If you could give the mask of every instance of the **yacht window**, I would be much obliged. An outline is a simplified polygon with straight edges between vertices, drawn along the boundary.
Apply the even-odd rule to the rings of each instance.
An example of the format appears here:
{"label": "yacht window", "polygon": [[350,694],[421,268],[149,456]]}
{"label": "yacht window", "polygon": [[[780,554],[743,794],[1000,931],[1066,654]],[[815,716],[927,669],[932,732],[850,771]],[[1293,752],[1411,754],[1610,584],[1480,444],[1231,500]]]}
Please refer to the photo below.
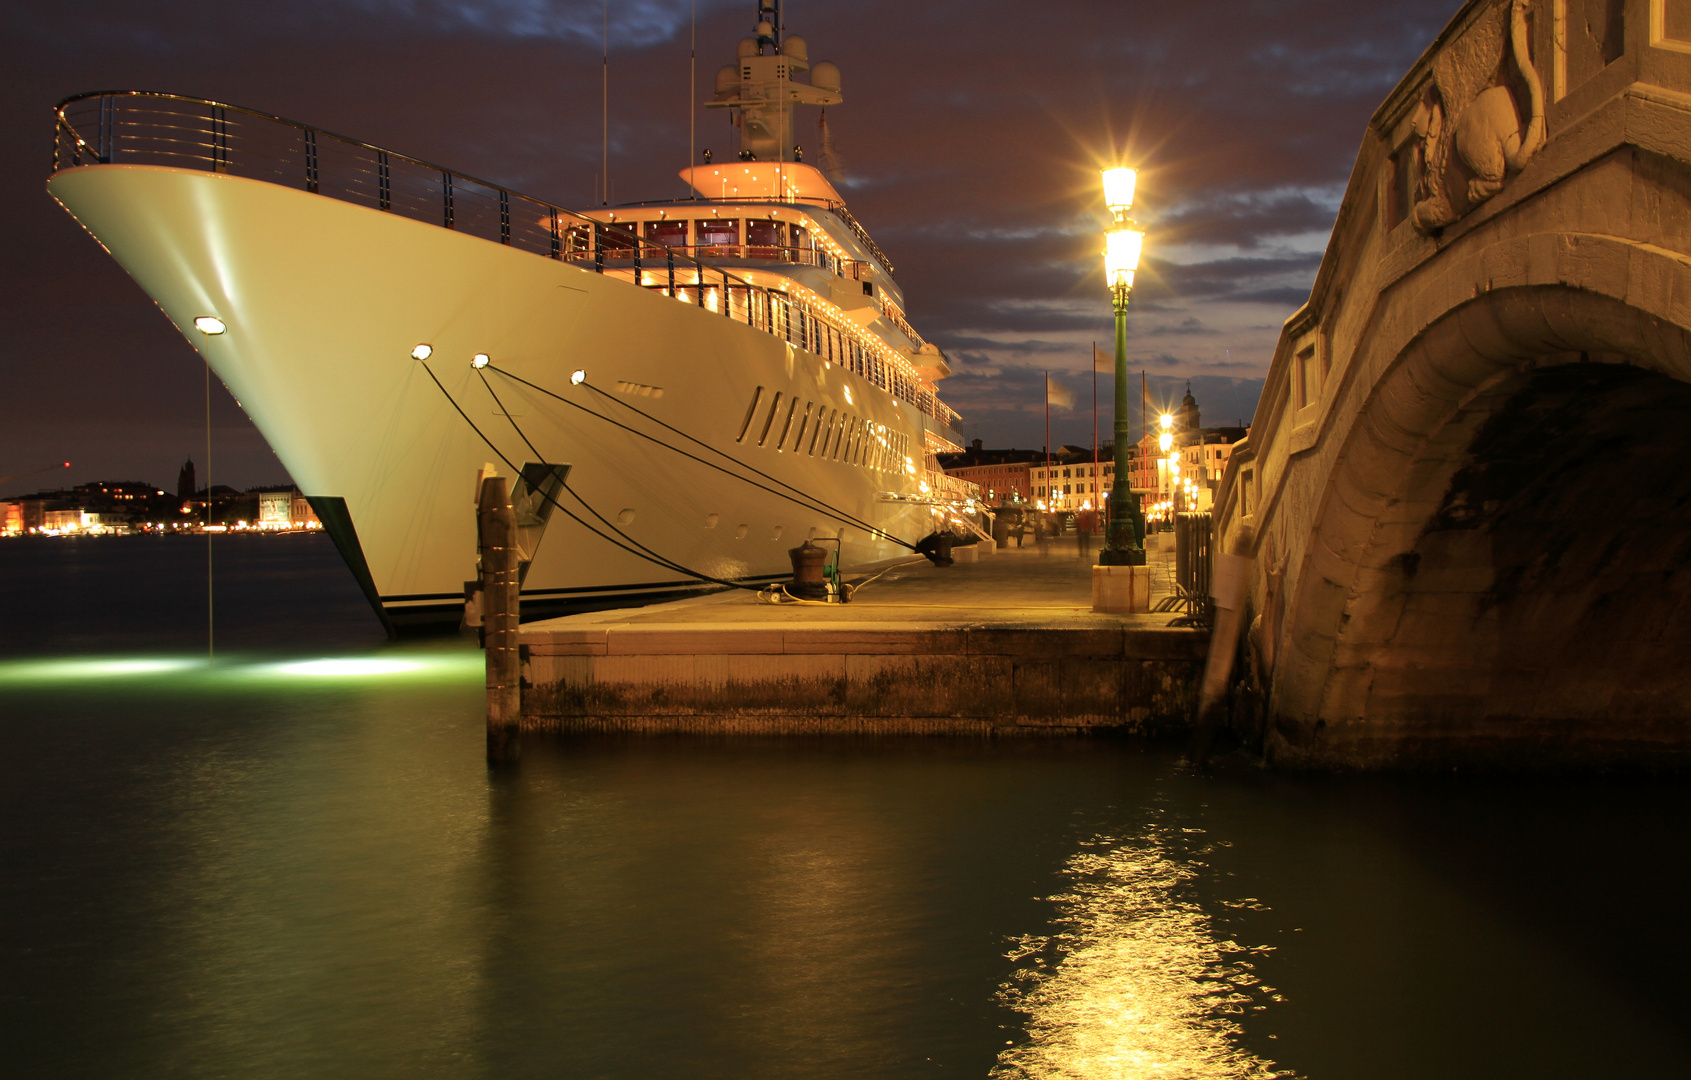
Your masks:
{"label": "yacht window", "polygon": [[789,409],[785,419],[784,425],[777,443],[777,450],[782,452],[796,412],[796,395],[790,399]]}
{"label": "yacht window", "polygon": [[[696,222],[698,243],[701,248],[733,248],[739,245],[739,219],[716,219],[701,219]],[[724,254],[719,249],[715,254]]]}
{"label": "yacht window", "polygon": [[764,388],[758,385],[744,418],[737,442],[743,442],[748,431]]}
{"label": "yacht window", "polygon": [[749,248],[748,257],[756,259],[780,259],[783,255],[781,249],[785,247],[784,225],[781,221],[748,219],[746,225],[746,242]]}
{"label": "yacht window", "polygon": [[615,227],[600,224],[595,226],[599,249],[608,251],[633,249],[634,240]]}
{"label": "yacht window", "polygon": [[671,247],[686,247],[688,240],[688,222],[684,220],[662,220],[646,222],[645,236],[649,240]]}
{"label": "yacht window", "polygon": [[778,410],[780,402],[783,396],[782,392],[777,392],[774,396],[769,412],[760,435],[759,446],[765,445],[771,427]]}
{"label": "yacht window", "polygon": [[789,226],[790,249],[793,254],[793,261],[800,262],[807,262],[812,261],[801,252],[810,250],[812,246],[808,231],[805,227],[795,224]]}
{"label": "yacht window", "polygon": [[[831,430],[833,417],[837,412],[833,413],[826,422],[828,426],[826,430],[820,409],[817,415],[817,423],[812,435],[811,443],[808,450],[809,456],[815,456],[818,439],[827,430]],[[823,445],[824,454],[828,444],[824,440]]]}
{"label": "yacht window", "polygon": [[802,447],[805,433],[810,421],[814,405],[814,401],[807,401],[806,410],[801,419],[798,431],[794,439],[793,452],[798,452]]}

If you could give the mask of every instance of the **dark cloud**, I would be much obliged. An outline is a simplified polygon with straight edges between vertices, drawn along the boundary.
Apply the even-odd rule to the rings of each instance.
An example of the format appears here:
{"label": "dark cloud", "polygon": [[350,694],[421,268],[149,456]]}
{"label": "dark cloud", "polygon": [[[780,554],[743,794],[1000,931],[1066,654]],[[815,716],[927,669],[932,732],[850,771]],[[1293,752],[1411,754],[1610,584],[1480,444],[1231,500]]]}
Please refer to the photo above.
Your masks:
{"label": "dark cloud", "polygon": [[[1279,327],[1266,310],[1303,302],[1368,115],[1458,6],[1456,0],[1151,2],[949,0],[791,5],[788,28],[843,68],[846,103],[827,117],[852,172],[843,186],[854,210],[897,264],[912,320],[960,362],[944,391],[984,439],[1029,444],[1044,408],[1030,360],[1085,371],[1091,342],[1111,339],[1111,315],[1099,268],[1098,165],[1120,157],[1142,167],[1140,218],[1152,231],[1129,318],[1135,346],[1158,371],[1264,370]],[[0,462],[73,457],[93,475],[167,478],[193,445],[172,449],[134,432],[191,433],[200,422],[202,368],[189,348],[120,270],[43,194],[52,102],[77,91],[121,87],[167,90],[257,107],[466,171],[565,205],[588,205],[598,184],[601,4],[582,0],[183,0],[12,1],[0,8],[0,136],[13,151],[0,160],[7,215],[0,222],[0,286],[9,300],[0,329]],[[732,135],[720,113],[688,113],[689,0],[620,0],[610,6],[610,176],[613,199],[675,197],[689,142],[726,151]],[[744,0],[699,0],[698,100],[749,27],[752,5]],[[224,396],[213,419],[230,433],[226,476],[238,484],[274,479],[280,469]]]}

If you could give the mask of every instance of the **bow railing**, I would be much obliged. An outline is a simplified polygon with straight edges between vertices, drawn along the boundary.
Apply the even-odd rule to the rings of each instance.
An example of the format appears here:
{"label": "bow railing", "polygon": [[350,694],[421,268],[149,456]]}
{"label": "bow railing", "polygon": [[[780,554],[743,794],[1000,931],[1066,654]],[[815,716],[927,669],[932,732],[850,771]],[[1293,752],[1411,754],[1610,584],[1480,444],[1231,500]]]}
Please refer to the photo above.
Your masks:
{"label": "bow railing", "polygon": [[[291,187],[474,236],[554,259],[580,263],[788,339],[806,328],[804,320],[775,316],[791,307],[816,319],[809,303],[780,291],[751,283],[681,249],[445,167],[267,113],[207,100],[157,92],[121,91],[76,95],[57,105],[53,172],[82,165],[128,163],[211,171]],[[956,414],[887,368],[897,363],[865,363],[865,377],[952,429]],[[852,324],[834,328],[890,361],[895,357],[889,347]],[[836,339],[823,338],[831,350]]]}

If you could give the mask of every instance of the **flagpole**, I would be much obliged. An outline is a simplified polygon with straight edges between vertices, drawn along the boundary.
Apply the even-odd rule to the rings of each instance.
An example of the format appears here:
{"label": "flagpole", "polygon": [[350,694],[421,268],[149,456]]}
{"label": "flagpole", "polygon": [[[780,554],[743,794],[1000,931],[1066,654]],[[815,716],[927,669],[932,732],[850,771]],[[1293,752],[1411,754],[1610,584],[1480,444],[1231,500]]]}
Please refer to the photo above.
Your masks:
{"label": "flagpole", "polygon": [[1050,483],[1051,478],[1050,461],[1050,422],[1049,371],[1044,372],[1045,388],[1045,477],[1047,481],[1047,502],[1049,503],[1051,497],[1050,492],[1051,488]]}
{"label": "flagpole", "polygon": [[1148,388],[1146,384],[1146,377],[1145,372],[1142,368],[1141,423],[1141,440],[1147,439],[1149,430],[1147,426],[1148,422],[1147,406],[1148,402]]}
{"label": "flagpole", "polygon": [[1091,469],[1092,481],[1089,486],[1093,489],[1092,494],[1101,494],[1096,490],[1100,486],[1099,481],[1097,419],[1097,353],[1095,340],[1092,347],[1092,409],[1093,447],[1094,455]]}

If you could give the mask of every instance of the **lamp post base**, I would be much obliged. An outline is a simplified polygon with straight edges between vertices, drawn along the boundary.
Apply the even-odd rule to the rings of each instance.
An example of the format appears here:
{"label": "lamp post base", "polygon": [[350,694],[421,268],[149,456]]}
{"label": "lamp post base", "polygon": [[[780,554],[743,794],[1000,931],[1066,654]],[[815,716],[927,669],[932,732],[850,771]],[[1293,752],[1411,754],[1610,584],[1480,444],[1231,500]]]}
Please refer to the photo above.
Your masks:
{"label": "lamp post base", "polygon": [[1105,566],[1142,566],[1147,564],[1147,558],[1145,550],[1141,548],[1126,548],[1122,549],[1104,548],[1099,553],[1096,565]]}
{"label": "lamp post base", "polygon": [[1092,608],[1094,612],[1114,614],[1144,614],[1150,611],[1150,571],[1142,565],[1096,565],[1092,572]]}

